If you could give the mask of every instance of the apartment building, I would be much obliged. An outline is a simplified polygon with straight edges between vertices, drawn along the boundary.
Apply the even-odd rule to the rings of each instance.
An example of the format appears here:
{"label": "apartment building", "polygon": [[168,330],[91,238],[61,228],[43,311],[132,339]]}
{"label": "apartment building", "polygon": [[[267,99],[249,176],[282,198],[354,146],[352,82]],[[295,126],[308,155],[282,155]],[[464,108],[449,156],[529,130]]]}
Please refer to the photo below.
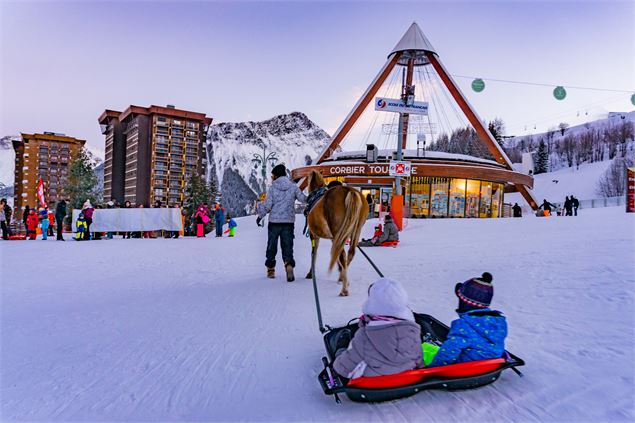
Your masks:
{"label": "apartment building", "polygon": [[184,203],[185,185],[191,175],[196,174],[203,176],[205,165],[205,142],[206,130],[213,120],[200,113],[178,109],[171,105],[142,107],[131,105],[123,112],[105,110],[98,119],[105,137],[104,199],[114,198],[120,202],[129,201],[134,204],[152,205],[157,200],[164,204]]}
{"label": "apartment building", "polygon": [[37,196],[37,187],[39,179],[43,180],[45,191],[45,198],[48,203],[54,203],[63,198],[64,194],[63,187],[67,184],[73,158],[84,145],[85,141],[61,134],[50,132],[45,132],[41,134],[21,134],[21,139],[12,141],[15,155],[14,205],[22,210],[27,205],[34,207],[40,205]]}

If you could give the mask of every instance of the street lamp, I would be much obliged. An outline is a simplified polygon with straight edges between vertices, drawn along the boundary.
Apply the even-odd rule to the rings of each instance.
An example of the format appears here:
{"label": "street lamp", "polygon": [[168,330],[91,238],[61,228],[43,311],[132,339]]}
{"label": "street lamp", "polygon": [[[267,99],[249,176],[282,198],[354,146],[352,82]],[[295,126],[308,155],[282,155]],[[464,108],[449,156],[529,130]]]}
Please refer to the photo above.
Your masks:
{"label": "street lamp", "polygon": [[273,167],[278,162],[278,158],[276,152],[271,152],[267,154],[266,148],[263,144],[263,150],[262,154],[254,153],[252,161],[254,164],[254,169],[257,169],[259,165],[262,167],[263,185],[263,192],[266,192],[267,168],[267,161]]}

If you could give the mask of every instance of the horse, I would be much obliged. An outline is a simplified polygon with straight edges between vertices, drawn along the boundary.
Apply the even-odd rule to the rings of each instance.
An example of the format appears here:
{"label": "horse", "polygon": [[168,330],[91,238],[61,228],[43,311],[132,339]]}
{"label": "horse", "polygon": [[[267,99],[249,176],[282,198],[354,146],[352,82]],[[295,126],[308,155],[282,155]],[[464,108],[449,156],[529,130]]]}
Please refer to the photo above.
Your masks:
{"label": "horse", "polygon": [[[312,257],[317,254],[320,239],[332,239],[331,256],[328,269],[329,273],[337,262],[340,273],[338,280],[343,285],[339,296],[348,296],[349,283],[347,277],[347,270],[353,259],[362,229],[369,212],[369,207],[367,202],[360,191],[350,187],[339,185],[326,190],[322,197],[314,204],[307,217],[307,223],[312,244]],[[308,179],[308,190],[310,194],[326,186],[325,182],[320,172],[312,171]],[[345,252],[345,243],[350,239],[348,253]],[[312,278],[313,267],[307,275],[307,279]]]}

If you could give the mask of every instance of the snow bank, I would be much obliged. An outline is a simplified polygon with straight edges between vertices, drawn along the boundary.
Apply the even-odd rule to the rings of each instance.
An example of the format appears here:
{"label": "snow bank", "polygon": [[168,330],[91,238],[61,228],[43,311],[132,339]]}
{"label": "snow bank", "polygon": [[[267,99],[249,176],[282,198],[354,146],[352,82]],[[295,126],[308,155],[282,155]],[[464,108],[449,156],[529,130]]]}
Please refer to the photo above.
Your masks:
{"label": "snow bank", "polygon": [[[1,420],[88,421],[346,421],[385,422],[634,421],[634,284],[635,217],[618,208],[584,210],[578,218],[451,220],[410,220],[399,247],[367,250],[385,274],[403,282],[409,293],[413,309],[431,314],[448,323],[453,318],[457,300],[451,292],[455,284],[489,270],[494,276],[494,307],[506,313],[510,327],[507,348],[527,361],[522,380],[509,370],[495,384],[474,390],[458,392],[427,391],[410,398],[382,404],[356,404],[344,399],[341,406],[322,393],[316,380],[324,350],[315,315],[311,283],[301,278],[290,284],[283,281],[281,264],[275,281],[264,278],[265,229],[257,228],[252,218],[239,219],[236,238],[103,240],[90,242],[0,242],[1,274]],[[377,277],[359,253],[350,268],[351,297],[339,298],[336,274],[325,274],[329,243],[320,247],[318,275],[325,323],[338,326],[359,315],[369,284]],[[297,277],[309,270],[310,248],[298,222],[296,230]],[[368,222],[364,236],[371,234],[373,222]]]}

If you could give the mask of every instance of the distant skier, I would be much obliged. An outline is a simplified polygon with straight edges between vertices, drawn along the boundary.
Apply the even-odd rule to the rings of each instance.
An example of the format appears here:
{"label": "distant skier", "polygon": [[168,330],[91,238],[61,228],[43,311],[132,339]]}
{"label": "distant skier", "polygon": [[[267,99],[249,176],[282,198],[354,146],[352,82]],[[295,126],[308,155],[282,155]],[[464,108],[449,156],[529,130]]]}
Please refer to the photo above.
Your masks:
{"label": "distant skier", "polygon": [[505,350],[504,342],[507,335],[507,324],[504,316],[500,311],[490,310],[490,306],[493,295],[492,275],[486,272],[479,278],[473,278],[463,283],[458,283],[455,287],[455,293],[459,301],[457,311],[459,318],[453,321],[446,339],[436,354],[429,367],[441,366],[464,362],[502,357]]}
{"label": "distant skier", "polygon": [[567,196],[564,203],[565,215],[566,216],[571,216],[573,215],[572,211],[573,207],[572,200]]}
{"label": "distant skier", "polygon": [[552,207],[555,208],[557,206],[549,202],[545,199],[543,199],[543,202],[539,208],[539,209],[542,208],[544,212],[544,216],[549,216],[551,215]]}
{"label": "distant skier", "polygon": [[579,207],[579,200],[572,195],[571,196],[571,200],[574,213],[574,216],[577,216],[577,212]]}
{"label": "distant skier", "polygon": [[522,217],[522,210],[521,206],[518,205],[516,202],[512,208],[513,212],[513,217],[516,218]]}

